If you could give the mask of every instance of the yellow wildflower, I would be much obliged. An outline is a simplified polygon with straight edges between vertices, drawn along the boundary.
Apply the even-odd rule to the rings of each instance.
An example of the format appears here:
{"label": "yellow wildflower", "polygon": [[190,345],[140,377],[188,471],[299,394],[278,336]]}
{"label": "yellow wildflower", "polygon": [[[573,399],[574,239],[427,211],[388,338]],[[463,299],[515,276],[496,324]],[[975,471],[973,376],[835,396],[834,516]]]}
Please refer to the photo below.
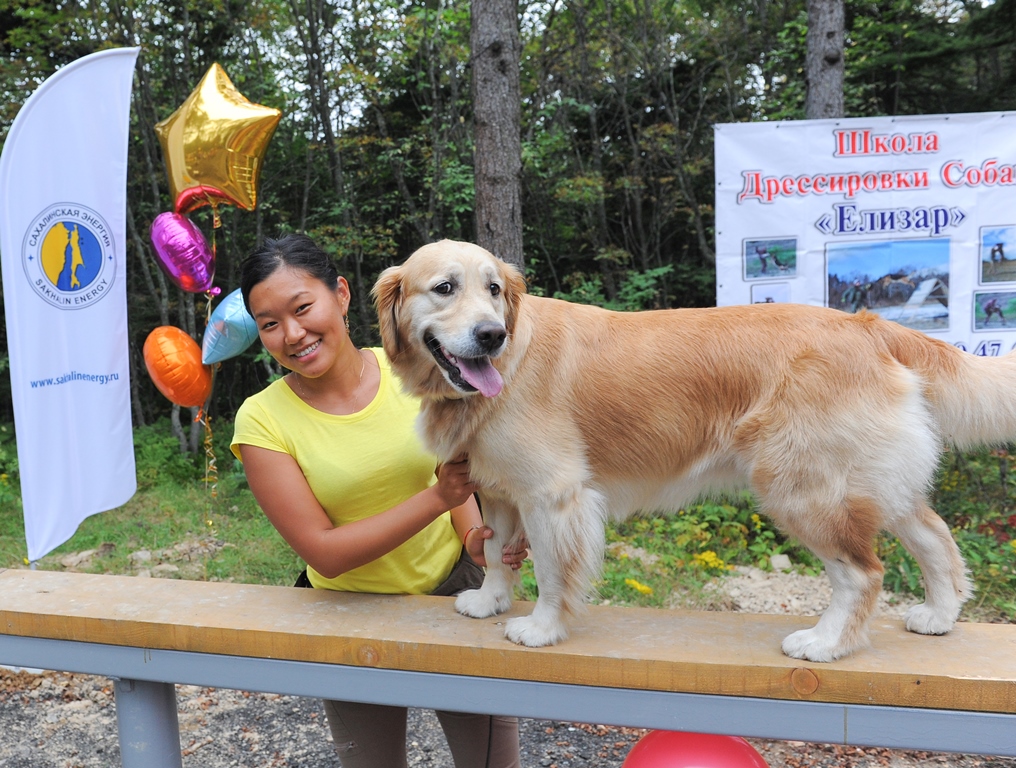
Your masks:
{"label": "yellow wildflower", "polygon": [[707,569],[722,570],[729,568],[725,562],[712,550],[707,550],[694,555],[694,560],[695,564]]}
{"label": "yellow wildflower", "polygon": [[652,594],[653,590],[650,586],[643,584],[636,580],[631,578],[626,578],[624,583],[643,594]]}

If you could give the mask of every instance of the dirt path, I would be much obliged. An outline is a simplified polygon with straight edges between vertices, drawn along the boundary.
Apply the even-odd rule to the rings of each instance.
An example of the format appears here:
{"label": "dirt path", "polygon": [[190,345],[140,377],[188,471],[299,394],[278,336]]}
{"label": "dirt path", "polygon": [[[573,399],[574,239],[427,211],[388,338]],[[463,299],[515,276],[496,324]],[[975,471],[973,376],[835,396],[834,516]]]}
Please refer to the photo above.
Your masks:
{"label": "dirt path", "polygon": [[[332,751],[319,701],[309,699],[180,685],[177,690],[184,768],[339,768],[340,762]],[[112,686],[105,678],[49,672],[38,674],[0,669],[0,768],[114,768],[120,764]],[[523,719],[521,725],[523,768],[620,768],[628,752],[644,731],[592,725]],[[1016,768],[1016,758],[994,758],[751,740],[772,768],[927,768],[931,766],[955,766],[959,768]],[[767,573],[745,569],[718,584],[714,596],[717,605],[728,610],[777,613],[818,614],[828,601],[828,582],[823,578]],[[429,711],[411,710],[409,737],[411,766],[451,768],[451,759],[435,717]],[[884,594],[880,607],[885,612],[901,613],[907,606]]]}

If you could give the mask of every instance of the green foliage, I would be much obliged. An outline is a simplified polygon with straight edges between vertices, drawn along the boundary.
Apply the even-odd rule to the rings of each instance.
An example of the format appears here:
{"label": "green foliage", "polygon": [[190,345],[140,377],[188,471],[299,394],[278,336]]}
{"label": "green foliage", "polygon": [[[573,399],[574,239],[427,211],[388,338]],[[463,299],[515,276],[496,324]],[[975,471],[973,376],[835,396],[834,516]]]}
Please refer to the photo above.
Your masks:
{"label": "green foliage", "polygon": [[[764,517],[759,515],[750,493],[718,500],[703,500],[671,515],[645,516],[607,526],[606,549],[602,578],[596,587],[600,599],[615,604],[670,607],[681,603],[684,593],[697,594],[707,582],[728,572],[737,565],[750,565],[769,570],[771,555],[787,553],[800,570],[810,573],[820,572],[821,565],[810,552],[782,534]],[[527,562],[523,567],[520,594],[526,599],[535,599],[538,593],[531,568]]]}
{"label": "green foliage", "polygon": [[[989,3],[916,3],[905,0],[846,0],[844,103],[846,116],[949,113],[1012,109],[1011,82],[1014,62],[1014,4],[1011,0]],[[806,48],[807,14],[803,3],[787,4],[788,14],[775,33],[772,48],[764,53],[760,70],[762,85],[756,89],[760,114],[771,120],[803,119],[806,90],[804,65]]]}
{"label": "green foliage", "polygon": [[284,370],[276,363],[267,349],[262,346],[257,350],[254,358],[254,362],[263,366],[268,366],[272,368],[272,373],[268,374],[266,384],[270,384],[285,375]]}
{"label": "green foliage", "polygon": [[20,516],[20,479],[18,469],[17,451],[13,424],[0,423],[0,509],[7,509],[16,510]]}
{"label": "green foliage", "polygon": [[[932,505],[949,526],[968,565],[977,591],[969,609],[980,615],[1011,617],[1016,615],[1016,492],[1010,470],[1014,457],[1005,449],[948,454],[936,481]],[[923,588],[916,563],[896,540],[887,537],[880,541],[879,550],[886,568],[885,583],[891,589],[923,596]]]}
{"label": "green foliage", "polygon": [[554,298],[575,302],[594,305],[617,311],[633,311],[659,308],[663,302],[661,298],[661,283],[664,277],[674,272],[671,265],[640,272],[631,269],[622,273],[620,285],[614,299],[606,298],[603,287],[603,280],[600,274],[589,275],[575,274],[570,279],[571,287],[570,291],[559,291],[554,294]]}
{"label": "green foliage", "polygon": [[610,526],[607,533],[608,549],[602,593],[612,601],[648,605],[667,605],[676,583],[700,584],[739,565],[750,565],[769,570],[769,559],[773,554],[787,553],[803,568],[812,571],[821,566],[809,552],[785,537],[757,512],[750,493],[720,501],[705,500],[681,510],[673,515],[638,518]]}
{"label": "green foliage", "polygon": [[807,88],[805,76],[805,64],[807,21],[807,12],[802,8],[794,17],[788,20],[776,33],[773,47],[766,55],[758,71],[760,82],[757,86],[759,111],[769,120],[804,119]]}
{"label": "green foliage", "polygon": [[0,474],[16,482],[18,475],[18,464],[14,425],[7,423],[0,423]]}
{"label": "green foliage", "polygon": [[181,452],[179,439],[171,433],[169,419],[161,419],[154,424],[135,428],[134,433],[135,460],[139,488],[150,488],[163,485],[178,484],[185,484],[198,480],[201,476],[202,468],[198,465],[196,455]]}
{"label": "green foliage", "polygon": [[472,167],[454,158],[447,163],[440,178],[437,183],[438,187],[437,200],[451,213],[457,216],[473,213],[475,193],[474,186],[474,176]]}

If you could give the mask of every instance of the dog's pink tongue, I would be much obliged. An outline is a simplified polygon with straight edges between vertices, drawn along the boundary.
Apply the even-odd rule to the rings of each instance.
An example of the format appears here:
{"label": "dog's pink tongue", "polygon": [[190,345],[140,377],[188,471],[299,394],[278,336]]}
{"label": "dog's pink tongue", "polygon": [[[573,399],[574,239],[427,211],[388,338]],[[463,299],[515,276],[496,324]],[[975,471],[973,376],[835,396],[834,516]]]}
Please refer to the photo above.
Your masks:
{"label": "dog's pink tongue", "polygon": [[484,397],[493,397],[499,394],[503,387],[503,382],[499,373],[490,362],[488,358],[466,359],[459,358],[457,362],[463,379],[478,390]]}

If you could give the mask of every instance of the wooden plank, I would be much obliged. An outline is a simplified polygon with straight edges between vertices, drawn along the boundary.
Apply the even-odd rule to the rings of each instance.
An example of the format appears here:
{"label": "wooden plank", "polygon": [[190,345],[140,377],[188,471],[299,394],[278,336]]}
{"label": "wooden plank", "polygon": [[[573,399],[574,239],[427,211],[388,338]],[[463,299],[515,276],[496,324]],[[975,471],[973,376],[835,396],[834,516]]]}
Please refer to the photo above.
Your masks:
{"label": "wooden plank", "polygon": [[451,598],[349,594],[307,589],[20,570],[0,571],[0,634],[152,648],[583,685],[798,700],[1008,713],[1016,713],[1016,625],[960,624],[946,637],[925,637],[906,632],[898,619],[875,620],[872,629],[873,646],[831,665],[790,660],[779,651],[785,634],[813,624],[816,618],[591,606],[574,624],[571,638],[555,647],[533,649],[516,646],[503,638],[503,619],[531,611],[531,604],[518,603],[508,615],[478,621],[455,614]]}

